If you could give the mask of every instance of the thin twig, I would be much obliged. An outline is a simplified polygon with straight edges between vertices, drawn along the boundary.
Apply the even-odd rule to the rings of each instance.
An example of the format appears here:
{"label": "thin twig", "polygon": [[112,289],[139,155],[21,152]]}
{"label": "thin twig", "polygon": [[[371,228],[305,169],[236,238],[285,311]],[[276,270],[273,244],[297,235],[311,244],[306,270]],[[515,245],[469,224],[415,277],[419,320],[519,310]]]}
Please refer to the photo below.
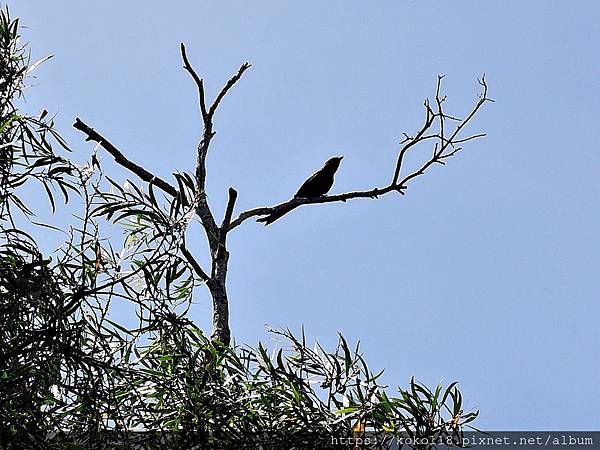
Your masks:
{"label": "thin twig", "polygon": [[184,69],[189,72],[196,84],[197,85],[199,101],[200,110],[203,118],[205,119],[208,114],[205,101],[205,95],[203,81],[197,74],[191,65],[187,56],[186,48],[184,43],[181,43],[180,48],[182,57],[184,64]]}
{"label": "thin twig", "polygon": [[251,67],[250,63],[244,62],[240,67],[235,75],[231,78],[230,78],[226,84],[219,93],[210,108],[209,115],[211,118],[214,114],[220,103],[227,93],[239,80],[242,76],[245,71]]}
{"label": "thin twig", "polygon": [[410,148],[419,143],[421,138],[425,133],[432,125],[435,117],[435,115],[431,109],[428,100],[425,100],[424,105],[426,112],[426,117],[424,125],[414,138],[404,145],[399,153],[391,185],[396,185],[401,171],[403,161],[406,154]]}

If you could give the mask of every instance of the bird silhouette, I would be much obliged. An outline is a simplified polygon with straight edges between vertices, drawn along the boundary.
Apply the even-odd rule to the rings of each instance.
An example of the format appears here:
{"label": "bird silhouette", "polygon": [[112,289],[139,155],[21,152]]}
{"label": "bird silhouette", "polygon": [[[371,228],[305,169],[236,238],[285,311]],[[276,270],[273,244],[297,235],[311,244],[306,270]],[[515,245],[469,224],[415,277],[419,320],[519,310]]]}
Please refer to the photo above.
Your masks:
{"label": "bird silhouette", "polygon": [[[321,197],[328,193],[334,182],[334,175],[338,169],[343,156],[339,156],[331,158],[325,162],[324,166],[312,175],[303,183],[293,198],[300,198],[309,199]],[[256,220],[259,222],[265,222],[265,227],[300,205],[294,205]]]}

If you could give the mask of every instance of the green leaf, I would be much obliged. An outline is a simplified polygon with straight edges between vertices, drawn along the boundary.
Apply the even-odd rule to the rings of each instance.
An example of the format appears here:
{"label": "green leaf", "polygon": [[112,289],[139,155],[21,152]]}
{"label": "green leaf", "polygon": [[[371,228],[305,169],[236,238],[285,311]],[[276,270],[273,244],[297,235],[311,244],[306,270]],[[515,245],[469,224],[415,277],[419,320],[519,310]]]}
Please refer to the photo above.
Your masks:
{"label": "green leaf", "polygon": [[340,414],[338,415],[352,413],[358,410],[358,408],[354,407],[347,407],[333,412],[336,414]]}
{"label": "green leaf", "polygon": [[341,343],[342,348],[344,353],[345,368],[345,372],[347,376],[349,373],[350,368],[352,365],[352,360],[350,351],[347,343],[345,339],[342,335],[341,333],[338,333]]}

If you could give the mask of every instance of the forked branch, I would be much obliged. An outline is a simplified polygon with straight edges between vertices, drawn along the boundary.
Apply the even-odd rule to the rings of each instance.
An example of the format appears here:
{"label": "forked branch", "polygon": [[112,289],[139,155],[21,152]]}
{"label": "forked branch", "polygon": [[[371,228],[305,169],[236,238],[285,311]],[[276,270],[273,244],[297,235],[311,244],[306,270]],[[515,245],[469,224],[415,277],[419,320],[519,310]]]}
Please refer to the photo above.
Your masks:
{"label": "forked branch", "polygon": [[[488,87],[484,76],[478,80],[483,90],[471,111],[462,119],[446,114],[442,108],[447,96],[441,94],[441,82],[444,77],[440,75],[437,81],[434,110],[428,98],[424,101],[425,117],[423,125],[413,137],[404,133],[404,140],[400,142],[401,147],[399,151],[390,184],[383,187],[376,187],[368,190],[356,191],[313,198],[293,198],[285,202],[272,206],[255,208],[242,212],[229,225],[230,230],[240,225],[247,219],[258,216],[276,215],[281,212],[287,212],[305,204],[318,204],[345,201],[357,198],[374,198],[392,192],[397,192],[403,195],[409,181],[423,174],[433,164],[445,164],[444,160],[453,156],[461,150],[460,144],[483,137],[484,133],[461,137],[461,133],[484,104],[493,100],[488,97]],[[417,145],[430,140],[436,141],[430,158],[426,160],[415,170],[402,177],[403,164],[408,153],[414,149]],[[449,133],[448,121],[457,122]]]}
{"label": "forked branch", "polygon": [[229,91],[240,79],[245,71],[251,67],[249,63],[243,63],[234,76],[230,78],[218,94],[212,104],[208,108],[206,104],[206,96],[203,81],[197,74],[191,65],[188,58],[185,45],[182,43],[180,49],[185,70],[190,74],[197,87],[199,100],[199,104],[203,125],[203,130],[202,137],[197,147],[197,153],[195,175],[197,187],[197,207],[196,212],[200,219],[205,229],[211,251],[215,256],[219,243],[220,230],[215,221],[210,207],[206,199],[205,189],[206,179],[206,159],[209,149],[210,143],[215,134],[213,130],[213,117],[218,107],[223,99]]}

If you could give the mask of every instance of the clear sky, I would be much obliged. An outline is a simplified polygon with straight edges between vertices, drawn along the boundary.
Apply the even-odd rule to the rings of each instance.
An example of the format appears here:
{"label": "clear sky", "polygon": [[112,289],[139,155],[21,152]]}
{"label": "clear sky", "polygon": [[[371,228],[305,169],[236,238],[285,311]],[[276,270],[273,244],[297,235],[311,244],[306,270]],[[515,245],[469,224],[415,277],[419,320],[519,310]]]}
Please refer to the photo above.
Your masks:
{"label": "clear sky", "polygon": [[[58,111],[57,124],[77,150],[74,157],[84,162],[93,147],[69,128],[77,115],[99,130],[133,159],[166,178],[174,170],[192,170],[199,131],[195,86],[181,67],[178,44],[186,41],[189,55],[213,95],[244,60],[254,66],[225,100],[214,122],[217,132],[209,159],[208,194],[218,217],[222,217],[229,185],[239,190],[237,210],[283,202],[331,155],[345,154],[332,193],[389,183],[402,131],[413,132],[422,122],[422,99],[433,94],[437,73],[445,74],[448,111],[464,115],[480,91],[475,78],[485,72],[495,103],[486,106],[470,130],[488,132],[488,137],[469,146],[445,167],[438,166],[409,186],[407,195],[301,208],[267,228],[248,221],[231,235],[229,286],[232,330],[238,343],[269,339],[264,324],[299,330],[303,324],[308,336],[331,346],[340,330],[351,342],[360,339],[372,369],[386,368],[385,383],[407,385],[412,375],[429,385],[459,380],[469,408],[482,410],[477,426],[489,429],[600,429],[600,285],[599,204],[600,4],[596,1],[318,1],[288,2],[274,1],[126,2],[8,1],[13,14],[21,16],[34,56],[56,55],[37,72],[37,87],[27,93],[28,109]],[[191,318],[210,329],[211,302],[206,291],[200,291]],[[199,237],[193,246],[200,255],[205,245]],[[104,153],[103,167],[111,167],[110,158]]]}

